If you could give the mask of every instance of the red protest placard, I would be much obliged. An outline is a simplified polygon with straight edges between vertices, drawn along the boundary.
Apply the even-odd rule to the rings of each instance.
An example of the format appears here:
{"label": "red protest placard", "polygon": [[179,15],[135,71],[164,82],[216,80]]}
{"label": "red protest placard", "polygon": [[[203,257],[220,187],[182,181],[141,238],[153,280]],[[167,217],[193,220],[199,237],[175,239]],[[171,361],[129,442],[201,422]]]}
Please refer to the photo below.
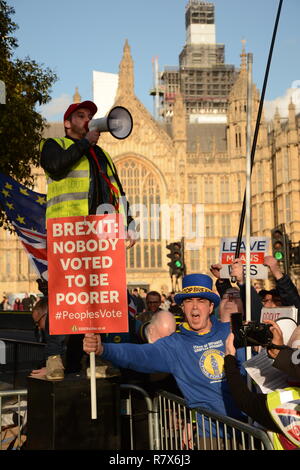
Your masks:
{"label": "red protest placard", "polygon": [[124,229],[121,215],[110,214],[47,219],[47,238],[49,305],[49,324],[50,334],[74,334],[128,332],[128,312],[126,278],[125,245]]}

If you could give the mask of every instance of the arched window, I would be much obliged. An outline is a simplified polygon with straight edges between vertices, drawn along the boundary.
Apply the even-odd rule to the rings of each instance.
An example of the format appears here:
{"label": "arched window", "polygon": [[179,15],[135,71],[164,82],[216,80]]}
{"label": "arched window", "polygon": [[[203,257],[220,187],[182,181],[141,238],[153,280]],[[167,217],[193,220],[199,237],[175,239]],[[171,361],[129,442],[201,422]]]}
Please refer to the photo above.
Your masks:
{"label": "arched window", "polygon": [[133,158],[128,157],[117,163],[118,172],[126,195],[131,207],[132,216],[134,217],[139,238],[133,248],[126,250],[127,262],[127,269],[133,269],[158,268],[162,267],[162,259],[160,233],[161,227],[161,216],[159,210],[161,201],[160,188],[157,175],[147,166]]}

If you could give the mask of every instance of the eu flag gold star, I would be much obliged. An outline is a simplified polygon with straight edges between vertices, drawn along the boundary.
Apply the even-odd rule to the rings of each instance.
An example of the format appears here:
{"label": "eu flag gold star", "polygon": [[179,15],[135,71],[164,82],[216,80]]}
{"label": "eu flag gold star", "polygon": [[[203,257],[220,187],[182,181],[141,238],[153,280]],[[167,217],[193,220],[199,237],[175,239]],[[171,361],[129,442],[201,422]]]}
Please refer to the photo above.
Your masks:
{"label": "eu flag gold star", "polygon": [[5,185],[6,190],[7,189],[11,189],[9,190],[13,189],[12,185],[7,182]]}
{"label": "eu flag gold star", "polygon": [[14,210],[14,207],[12,203],[6,202],[6,206],[11,210]]}
{"label": "eu flag gold star", "polygon": [[28,196],[29,196],[29,195],[26,188],[25,189],[21,188],[20,187],[20,192],[25,195]]}
{"label": "eu flag gold star", "polygon": [[19,214],[16,219],[19,223],[24,224],[25,224],[25,220],[23,216],[22,218]]}
{"label": "eu flag gold star", "polygon": [[3,193],[5,197],[8,197],[9,196],[9,192],[7,190],[3,189],[1,192]]}
{"label": "eu flag gold star", "polygon": [[38,196],[37,201],[35,201],[42,205],[46,203],[46,201],[45,197],[41,196]]}

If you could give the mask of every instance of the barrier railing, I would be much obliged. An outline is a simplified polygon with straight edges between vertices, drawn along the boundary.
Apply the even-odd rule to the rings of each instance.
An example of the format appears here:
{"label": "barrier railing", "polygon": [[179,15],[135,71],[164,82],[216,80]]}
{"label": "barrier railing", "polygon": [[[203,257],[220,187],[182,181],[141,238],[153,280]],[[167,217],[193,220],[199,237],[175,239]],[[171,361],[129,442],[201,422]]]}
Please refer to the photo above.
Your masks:
{"label": "barrier railing", "polygon": [[31,341],[1,337],[0,342],[5,345],[5,352],[3,355],[3,361],[1,362],[4,366],[6,371],[11,371],[12,375],[13,388],[17,387],[16,386],[17,378],[21,366],[27,366],[28,369],[32,369],[33,365],[44,358],[44,352],[45,344]]}
{"label": "barrier railing", "polygon": [[19,390],[12,390],[0,391],[0,427],[1,431],[0,446],[0,450],[12,449],[16,450],[20,449],[26,438],[26,436],[21,432],[26,424],[27,410],[27,404],[23,398],[27,398],[27,389],[21,389]]}
{"label": "barrier railing", "polygon": [[[121,416],[129,416],[130,440],[130,450],[136,450],[137,436],[134,435],[134,418],[139,415],[146,414],[147,430],[144,431],[148,433],[149,446],[148,449],[153,450],[155,449],[154,440],[154,426],[155,422],[153,416],[153,404],[152,400],[146,391],[140,387],[132,384],[121,384],[120,386],[121,390],[128,392],[127,400],[123,398],[121,402],[122,403]],[[141,410],[136,411],[134,404],[134,394],[136,393],[142,397],[145,405],[146,409],[145,411]]]}
{"label": "barrier railing", "polygon": [[187,407],[184,399],[170,393],[162,391],[154,398],[153,405],[153,415],[157,420],[155,427],[156,432],[155,437],[155,449],[160,450],[272,450],[273,447],[267,433],[260,429],[232,418],[226,417],[202,408],[192,409]]}
{"label": "barrier railing", "polygon": [[[140,450],[138,443],[140,437],[146,436],[146,444],[144,449],[157,450],[274,450],[267,433],[260,429],[243,422],[203,409],[191,409],[186,406],[184,399],[165,391],[161,391],[152,399],[144,389],[138,386],[130,384],[121,384],[122,402],[121,416],[128,416],[130,440],[128,446],[132,450]],[[26,421],[26,409],[25,400],[27,393],[26,389],[20,390],[10,390],[0,392],[0,413],[1,435],[0,450],[7,449],[20,449],[26,437],[22,432]],[[142,415],[146,418],[142,420],[140,432],[135,431],[134,421],[136,417]],[[137,396],[141,397],[144,406],[143,410],[136,408]]]}

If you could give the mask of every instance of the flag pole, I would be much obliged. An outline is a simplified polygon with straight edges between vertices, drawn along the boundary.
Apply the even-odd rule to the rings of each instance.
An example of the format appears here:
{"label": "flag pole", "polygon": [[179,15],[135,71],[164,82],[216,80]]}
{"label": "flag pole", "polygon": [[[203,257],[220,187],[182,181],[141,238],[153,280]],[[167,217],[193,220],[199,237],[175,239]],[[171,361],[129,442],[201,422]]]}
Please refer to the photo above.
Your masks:
{"label": "flag pole", "polygon": [[[250,273],[251,257],[250,247],[251,233],[251,140],[252,134],[251,130],[252,112],[252,73],[253,55],[249,52],[247,55],[247,124],[246,153],[246,228],[246,320],[251,322],[251,277]],[[247,353],[249,353],[249,348],[247,348]]]}
{"label": "flag pole", "polygon": [[[258,111],[257,117],[256,124],[253,137],[251,153],[251,173],[253,167],[257,141],[258,137],[259,129],[263,107],[264,100],[268,79],[269,73],[276,36],[280,17],[282,6],[283,0],[279,0],[279,2],[272,38],[268,58],[264,79]],[[240,256],[240,252],[241,242],[244,225],[245,216],[246,208],[246,195],[244,192],[244,197],[240,221],[239,230],[237,240],[237,244],[235,254],[235,258],[238,258]],[[232,278],[232,282],[236,282],[233,276]]]}

